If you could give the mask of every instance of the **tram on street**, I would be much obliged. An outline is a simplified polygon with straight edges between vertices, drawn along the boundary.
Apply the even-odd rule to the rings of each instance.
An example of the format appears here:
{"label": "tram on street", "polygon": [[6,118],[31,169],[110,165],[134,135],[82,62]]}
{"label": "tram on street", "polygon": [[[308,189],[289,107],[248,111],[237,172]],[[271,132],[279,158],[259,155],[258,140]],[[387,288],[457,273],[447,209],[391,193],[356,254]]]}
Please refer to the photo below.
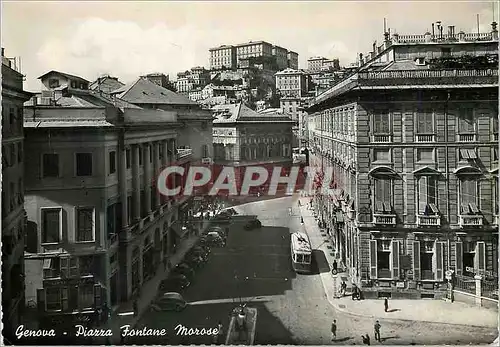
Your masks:
{"label": "tram on street", "polygon": [[312,248],[309,239],[306,233],[300,232],[294,232],[291,236],[291,250],[292,264],[293,268],[296,273],[311,273]]}

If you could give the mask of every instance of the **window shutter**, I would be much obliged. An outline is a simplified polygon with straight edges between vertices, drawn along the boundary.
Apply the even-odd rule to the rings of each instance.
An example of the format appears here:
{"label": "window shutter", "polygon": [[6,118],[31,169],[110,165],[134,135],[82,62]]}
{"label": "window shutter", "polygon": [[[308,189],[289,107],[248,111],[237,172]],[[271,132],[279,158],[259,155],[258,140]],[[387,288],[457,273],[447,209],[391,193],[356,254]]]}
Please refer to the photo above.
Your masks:
{"label": "window shutter", "polygon": [[421,278],[421,274],[420,255],[420,242],[418,241],[414,241],[413,244],[413,264],[414,280],[420,280]]}
{"label": "window shutter", "polygon": [[400,263],[399,250],[400,246],[399,241],[393,239],[391,243],[392,247],[391,251],[392,259],[392,278],[397,280],[400,276],[399,275]]}
{"label": "window shutter", "polygon": [[424,214],[426,210],[427,202],[427,177],[423,176],[418,181],[418,213],[420,214]]}
{"label": "window shutter", "polygon": [[102,305],[101,302],[101,285],[99,284],[94,284],[94,303],[95,307],[99,307]]}
{"label": "window shutter", "polygon": [[456,242],[455,245],[455,267],[456,275],[462,275],[463,271],[463,246],[462,242]]}
{"label": "window shutter", "polygon": [[46,311],[46,296],[45,289],[43,288],[39,289],[37,289],[37,308],[39,312],[43,312]]}
{"label": "window shutter", "polygon": [[370,240],[370,278],[372,279],[376,279],[377,277],[377,240]]}
{"label": "window shutter", "polygon": [[485,242],[477,242],[476,253],[475,257],[477,258],[477,266],[478,274],[480,275],[484,275],[486,269],[485,248]]}
{"label": "window shutter", "polygon": [[61,298],[62,310],[64,311],[68,310],[68,288],[62,288],[61,291]]}
{"label": "window shutter", "polygon": [[443,255],[444,243],[442,242],[436,242],[435,247],[435,251],[434,256],[435,254],[435,279],[438,281],[443,281],[443,275],[444,271],[443,267],[444,253]]}

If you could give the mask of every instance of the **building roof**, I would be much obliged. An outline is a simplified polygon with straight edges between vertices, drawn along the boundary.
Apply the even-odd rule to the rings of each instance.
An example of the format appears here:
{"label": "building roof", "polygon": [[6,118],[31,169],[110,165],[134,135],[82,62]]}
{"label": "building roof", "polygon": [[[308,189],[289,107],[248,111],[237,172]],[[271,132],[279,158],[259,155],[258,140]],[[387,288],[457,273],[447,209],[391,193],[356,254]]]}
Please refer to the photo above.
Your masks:
{"label": "building roof", "polygon": [[210,48],[209,51],[212,51],[222,49],[232,48],[235,46],[231,45],[221,45],[217,47]]}
{"label": "building roof", "polygon": [[[264,123],[268,122],[273,123],[280,122],[293,123],[290,117],[282,113],[275,112],[261,113],[253,110],[241,103],[231,104],[216,105],[211,108],[214,115],[214,124],[231,123],[242,123],[251,122]],[[277,109],[271,109],[275,111]]]}
{"label": "building roof", "polygon": [[64,128],[87,127],[98,127],[96,128],[105,127],[113,127],[113,124],[105,120],[74,120],[62,121],[24,121],[24,127],[29,128]]}
{"label": "building roof", "polygon": [[278,72],[274,75],[295,75],[300,74],[300,75],[304,74],[304,72],[300,70],[296,70],[289,68],[286,69]]}
{"label": "building roof", "polygon": [[67,78],[89,83],[89,81],[81,77],[58,71],[54,70],[52,70],[39,77],[38,78],[38,79],[42,79],[48,75],[53,74],[57,74],[63,76]]}
{"label": "building roof", "polygon": [[103,85],[103,84],[114,90],[124,86],[124,83],[120,82],[116,77],[106,76],[102,76],[97,79],[89,85],[89,89],[93,90],[98,89],[100,84]]}
{"label": "building roof", "polygon": [[133,82],[118,89],[111,93],[115,95],[119,98],[133,104],[150,104],[173,105],[199,105],[187,97],[169,90],[158,85],[144,78],[138,78]]}

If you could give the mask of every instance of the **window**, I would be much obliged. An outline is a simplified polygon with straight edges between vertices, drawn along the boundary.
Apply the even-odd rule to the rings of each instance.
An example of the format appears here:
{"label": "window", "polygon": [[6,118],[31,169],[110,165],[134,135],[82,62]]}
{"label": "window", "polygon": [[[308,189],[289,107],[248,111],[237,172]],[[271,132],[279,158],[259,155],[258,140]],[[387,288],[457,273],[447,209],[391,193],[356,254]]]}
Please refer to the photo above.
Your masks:
{"label": "window", "polygon": [[10,161],[11,165],[14,165],[16,162],[16,146],[14,144],[10,144]]}
{"label": "window", "polygon": [[131,151],[128,147],[126,150],[126,167],[128,170],[131,166]]}
{"label": "window", "polygon": [[76,209],[76,221],[77,223],[75,239],[76,239],[76,242],[90,242],[94,241],[94,208],[88,207],[80,207]]}
{"label": "window", "polygon": [[390,213],[392,209],[392,179],[375,179],[374,183],[375,191],[375,211],[379,213]]}
{"label": "window", "polygon": [[434,162],[434,149],[430,148],[417,148],[417,162],[424,162],[428,163],[430,162]]}
{"label": "window", "polygon": [[71,81],[71,88],[77,88],[77,82],[75,81]]}
{"label": "window", "polygon": [[498,162],[498,147],[494,146],[496,147],[493,147],[492,152],[492,161],[494,162]]}
{"label": "window", "polygon": [[15,122],[15,109],[14,107],[10,107],[9,110],[9,124],[12,126]]}
{"label": "window", "polygon": [[116,151],[110,151],[109,154],[109,173],[112,174],[116,172]]}
{"label": "window", "polygon": [[450,57],[451,55],[451,48],[448,47],[444,48],[445,47],[441,48],[442,57]]}
{"label": "window", "polygon": [[434,248],[435,242],[431,241],[422,241],[420,249],[420,263],[421,275],[423,280],[434,280],[433,266]]}
{"label": "window", "polygon": [[474,214],[479,212],[477,206],[477,200],[478,184],[477,180],[471,179],[462,179],[460,182],[460,193],[459,198],[460,200],[461,214]]}
{"label": "window", "polygon": [[493,208],[493,213],[498,216],[500,211],[499,210],[499,206],[500,202],[499,201],[498,182],[498,176],[494,176],[496,177],[492,180],[492,188]]}
{"label": "window", "polygon": [[460,115],[458,123],[459,127],[459,133],[473,133],[474,131],[474,113],[472,108],[461,108],[460,111]]}
{"label": "window", "polygon": [[17,155],[18,163],[21,163],[23,160],[23,143],[21,142],[19,143],[18,144],[18,150]]}
{"label": "window", "polygon": [[498,117],[493,117],[492,129],[494,134],[498,134],[499,130],[499,122]]}
{"label": "window", "polygon": [[390,134],[390,118],[388,113],[379,113],[374,115],[373,120],[373,124],[374,134]]}
{"label": "window", "polygon": [[19,178],[18,181],[18,192],[19,202],[21,205],[24,201],[24,191],[23,182],[23,178]]}
{"label": "window", "polygon": [[209,157],[208,147],[207,145],[203,145],[202,148],[202,158],[206,158]]}
{"label": "window", "polygon": [[391,240],[377,240],[377,260],[378,278],[391,278],[390,267],[391,244]]}
{"label": "window", "polygon": [[390,153],[390,149],[374,149],[374,161],[377,162],[384,162],[386,163],[391,161]]}
{"label": "window", "polygon": [[433,115],[431,111],[422,111],[417,113],[417,121],[416,119],[417,127],[417,134],[430,134],[434,133],[433,120]]}
{"label": "window", "polygon": [[52,154],[43,154],[42,165],[42,174],[44,178],[47,177],[59,177],[59,155],[54,153],[50,153]]}
{"label": "window", "polygon": [[58,79],[49,79],[49,88],[56,88],[60,86],[60,83]]}
{"label": "window", "polygon": [[463,161],[462,162],[466,161],[473,160],[477,159],[477,155],[475,149],[459,149],[459,161]]}
{"label": "window", "polygon": [[423,176],[418,179],[418,188],[417,192],[418,198],[418,213],[426,215],[432,214],[437,212],[437,179],[432,176]]}
{"label": "window", "polygon": [[92,164],[92,153],[76,153],[76,176],[92,176],[93,169]]}
{"label": "window", "polygon": [[43,279],[47,279],[60,277],[60,258],[56,257],[57,258],[45,258],[43,261]]}
{"label": "window", "polygon": [[62,208],[48,208],[46,209],[42,209],[42,228],[41,232],[42,244],[58,243],[61,241],[62,229]]}
{"label": "window", "polygon": [[79,287],[78,305],[80,309],[84,309],[93,307],[94,303],[94,289],[93,285],[87,285],[83,286]]}
{"label": "window", "polygon": [[52,288],[46,288],[46,310],[48,311],[52,311],[61,310],[62,308],[62,301],[61,303],[62,295],[62,288],[56,287]]}

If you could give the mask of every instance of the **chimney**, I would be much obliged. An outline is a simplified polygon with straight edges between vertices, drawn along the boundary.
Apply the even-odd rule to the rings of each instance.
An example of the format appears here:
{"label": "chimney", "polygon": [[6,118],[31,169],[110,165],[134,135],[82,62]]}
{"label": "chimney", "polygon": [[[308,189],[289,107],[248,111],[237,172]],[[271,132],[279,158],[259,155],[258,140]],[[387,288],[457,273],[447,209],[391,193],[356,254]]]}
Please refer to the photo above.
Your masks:
{"label": "chimney", "polygon": [[495,21],[491,23],[492,29],[492,33],[491,31],[492,36],[492,40],[497,40],[499,39],[498,34],[497,25],[497,21],[496,23]]}
{"label": "chimney", "polygon": [[448,39],[451,40],[455,38],[454,35],[455,37],[454,32],[454,26],[448,26]]}
{"label": "chimney", "polygon": [[432,23],[432,40],[434,40],[435,36],[435,30],[434,23]]}
{"label": "chimney", "polygon": [[464,42],[465,40],[465,32],[461,31],[458,34],[458,39],[460,42]]}

